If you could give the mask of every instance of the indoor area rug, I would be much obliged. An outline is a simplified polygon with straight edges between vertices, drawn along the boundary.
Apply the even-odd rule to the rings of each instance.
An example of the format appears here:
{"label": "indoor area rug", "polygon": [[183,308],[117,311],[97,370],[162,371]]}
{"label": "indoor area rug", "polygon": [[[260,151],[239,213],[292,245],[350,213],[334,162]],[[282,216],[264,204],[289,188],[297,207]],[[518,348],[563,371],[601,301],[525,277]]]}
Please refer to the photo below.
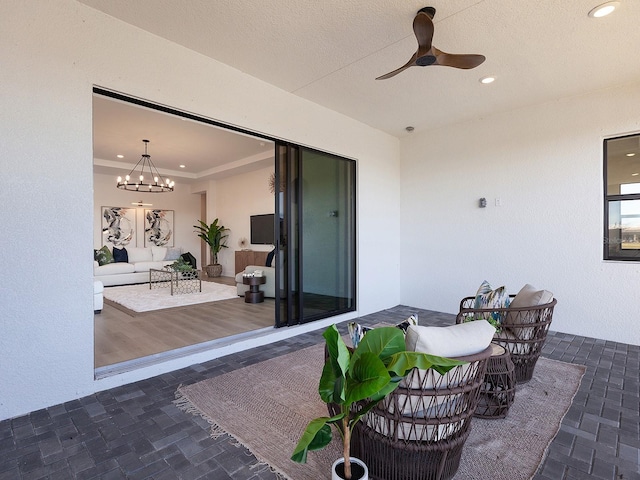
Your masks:
{"label": "indoor area rug", "polygon": [[137,312],[142,312],[223,300],[237,298],[237,287],[211,282],[202,281],[202,292],[177,294],[172,296],[168,287],[164,288],[150,289],[148,284],[106,287],[103,294],[105,299],[123,306],[130,310]]}
{"label": "indoor area rug", "polygon": [[[316,480],[330,478],[331,464],[342,454],[334,433],[334,442],[326,449],[309,453],[307,464],[298,464],[289,460],[294,448],[308,422],[315,417],[327,415],[326,405],[320,400],[317,390],[324,360],[323,343],[193,384],[180,387],[176,393],[176,405],[186,411],[204,417],[212,426],[212,437],[228,434],[254,454],[262,466],[267,465],[282,478],[293,480]],[[464,448],[461,465],[454,479],[491,479],[528,480],[534,475],[559,427],[580,384],[585,368],[581,366],[539,358],[532,381],[517,387],[516,399],[505,419],[485,420],[473,418],[471,434]]]}

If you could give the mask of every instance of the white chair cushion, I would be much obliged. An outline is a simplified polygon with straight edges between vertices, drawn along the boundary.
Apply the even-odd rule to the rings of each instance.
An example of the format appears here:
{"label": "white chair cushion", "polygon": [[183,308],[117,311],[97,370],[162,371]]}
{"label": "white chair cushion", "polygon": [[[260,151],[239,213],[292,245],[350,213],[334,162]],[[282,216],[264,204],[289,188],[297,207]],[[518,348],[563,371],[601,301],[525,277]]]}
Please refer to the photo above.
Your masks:
{"label": "white chair cushion", "polygon": [[405,340],[407,349],[411,351],[415,351],[445,357],[457,357],[471,355],[481,352],[488,347],[496,331],[494,327],[486,320],[479,320],[471,322],[453,325],[446,327],[439,327],[412,325],[408,327]]}
{"label": "white chair cushion", "polygon": [[[494,339],[495,343],[503,347],[512,354],[517,355],[526,355],[530,354],[533,345],[531,343],[519,342],[524,339],[519,336],[515,336],[509,329],[503,329]],[[533,330],[531,329],[523,329],[526,330]]]}
{"label": "white chair cushion", "polygon": [[403,440],[418,441],[434,441],[443,440],[448,438],[460,430],[465,421],[459,422],[454,422],[442,423],[438,425],[419,425],[421,424],[412,425],[411,423],[397,422],[390,420],[388,427],[386,422],[377,422],[373,425],[373,429],[384,436],[389,436],[391,432],[397,432],[398,438]]}

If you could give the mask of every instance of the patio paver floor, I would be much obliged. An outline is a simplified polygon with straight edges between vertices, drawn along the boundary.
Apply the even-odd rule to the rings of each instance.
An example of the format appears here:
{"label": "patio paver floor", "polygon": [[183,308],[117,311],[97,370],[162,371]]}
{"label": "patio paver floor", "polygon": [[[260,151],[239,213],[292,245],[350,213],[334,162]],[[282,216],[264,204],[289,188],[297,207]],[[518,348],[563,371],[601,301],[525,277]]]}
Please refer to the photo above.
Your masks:
{"label": "patio paver floor", "polygon": [[[173,406],[174,394],[179,384],[190,384],[321,342],[322,330],[318,330],[265,346],[238,353],[68,402],[12,419],[0,422],[0,480],[35,479],[198,479],[271,480],[277,477],[265,467],[252,468],[255,458],[226,435],[214,440],[208,435],[209,425],[200,417],[185,413]],[[588,366],[582,383],[543,464],[534,478],[538,480],[583,479],[640,480],[640,347],[550,331],[543,352],[544,357]],[[400,306],[364,317],[358,321],[367,325],[383,322],[397,322],[417,312],[422,325],[452,325],[456,319],[453,315]]]}

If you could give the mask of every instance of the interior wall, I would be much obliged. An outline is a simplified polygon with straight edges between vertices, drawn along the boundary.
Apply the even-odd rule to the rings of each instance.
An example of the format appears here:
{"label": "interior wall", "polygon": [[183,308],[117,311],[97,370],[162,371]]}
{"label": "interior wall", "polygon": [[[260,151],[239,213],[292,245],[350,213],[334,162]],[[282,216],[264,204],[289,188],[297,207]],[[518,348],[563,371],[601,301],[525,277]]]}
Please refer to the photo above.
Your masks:
{"label": "interior wall", "polygon": [[[640,282],[640,263],[603,262],[603,138],[639,131],[640,85],[632,85],[494,115],[480,120],[405,137],[401,142],[402,282],[402,304],[456,314],[463,296],[474,295],[481,282],[486,279],[495,287],[505,285],[514,294],[526,283],[552,291],[558,300],[551,328],[558,331],[640,345],[637,286]],[[487,208],[478,208],[480,197],[487,198]]]}
{"label": "interior wall", "polygon": [[[174,192],[168,193],[142,195],[138,193],[116,189],[114,175],[100,174],[94,174],[93,233],[93,249],[100,248],[103,244],[101,208],[105,206],[113,206],[131,208],[136,209],[136,230],[135,241],[128,246],[135,247],[144,247],[144,211],[151,208],[155,209],[174,210],[174,231],[173,238],[175,247],[182,247],[183,252],[191,252],[196,259],[198,267],[201,269],[200,240],[194,232],[194,227],[200,214],[200,195],[191,193],[190,185],[186,184],[176,183]],[[141,200],[145,203],[152,203],[152,206],[137,207],[131,204]]]}
{"label": "interior wall", "polygon": [[[250,243],[250,215],[256,215],[274,213],[275,209],[275,203],[274,194],[269,191],[269,176],[274,171],[274,167],[269,167],[217,180],[215,190],[210,193],[216,195],[217,215],[221,224],[230,229],[229,236],[227,240],[227,248],[222,250],[218,260],[223,266],[223,276],[235,276],[235,251],[241,249],[239,242],[242,237]],[[257,251],[271,251],[274,247],[270,245],[253,245],[248,242],[245,248]]]}
{"label": "interior wall", "polygon": [[[399,143],[396,138],[267,84],[230,67],[148,33],[71,0],[51,2],[24,0],[0,3],[0,57],[2,85],[0,99],[4,115],[0,116],[0,139],[3,174],[13,180],[0,188],[0,217],[12,228],[0,234],[0,250],[2,319],[0,384],[12,387],[0,390],[0,420],[230,353],[266,343],[352,317],[388,308],[399,303],[399,235],[378,236],[380,219],[385,219],[385,232],[399,232]],[[271,335],[94,381],[93,350],[93,259],[90,253],[94,243],[92,112],[92,89],[95,85],[279,138],[358,160],[358,257],[359,298],[358,312],[312,324],[278,330]],[[15,270],[16,260],[37,266],[37,275],[16,275],[7,273]],[[207,197],[208,213],[215,215],[216,207]],[[380,276],[380,257],[385,259],[384,280]]]}

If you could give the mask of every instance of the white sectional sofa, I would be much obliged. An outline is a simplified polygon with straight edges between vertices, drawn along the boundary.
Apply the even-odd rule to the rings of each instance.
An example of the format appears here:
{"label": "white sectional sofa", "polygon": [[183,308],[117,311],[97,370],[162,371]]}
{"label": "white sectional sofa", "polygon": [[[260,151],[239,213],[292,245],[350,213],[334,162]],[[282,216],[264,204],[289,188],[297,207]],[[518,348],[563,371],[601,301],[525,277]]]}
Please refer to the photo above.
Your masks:
{"label": "white sectional sofa", "polygon": [[124,285],[149,282],[149,269],[160,269],[165,266],[174,263],[176,250],[182,251],[179,249],[169,249],[165,247],[157,247],[153,246],[144,248],[136,247],[125,247],[128,258],[128,262],[117,262],[107,263],[101,266],[94,260],[94,280],[102,282],[104,286]]}

